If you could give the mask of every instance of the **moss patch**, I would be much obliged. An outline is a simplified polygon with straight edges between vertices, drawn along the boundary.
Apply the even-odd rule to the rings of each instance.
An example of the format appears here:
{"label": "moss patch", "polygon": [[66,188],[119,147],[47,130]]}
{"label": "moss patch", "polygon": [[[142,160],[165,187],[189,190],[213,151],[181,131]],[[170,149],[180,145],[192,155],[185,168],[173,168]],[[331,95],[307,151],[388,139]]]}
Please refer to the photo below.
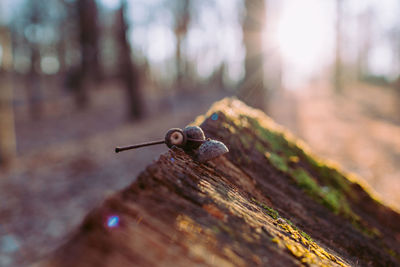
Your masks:
{"label": "moss patch", "polygon": [[343,214],[348,217],[353,217],[351,209],[344,194],[335,187],[327,185],[320,185],[317,180],[310,175],[305,169],[298,167],[292,168],[289,164],[299,162],[299,157],[295,156],[291,156],[287,158],[284,156],[279,156],[278,154],[271,152],[265,152],[265,156],[273,166],[283,172],[288,174],[296,183],[299,187],[303,189],[306,193],[327,207],[336,214]]}
{"label": "moss patch", "polygon": [[[356,228],[369,236],[376,236],[377,231],[369,229],[367,225],[360,221],[360,217],[352,211],[349,203],[352,196],[351,188],[352,182],[336,168],[319,159],[310,153],[308,149],[299,141],[260,111],[252,109],[246,106],[242,102],[235,100],[226,99],[217,103],[209,112],[209,117],[217,112],[219,118],[221,119],[223,128],[227,130],[223,137],[231,140],[233,144],[237,144],[242,146],[248,150],[254,150],[264,155],[271,165],[290,176],[296,184],[315,200],[328,208],[333,212],[342,216],[350,221]],[[245,155],[244,160],[249,163],[249,158]],[[226,109],[227,106],[231,106],[233,108]]]}
{"label": "moss patch", "polygon": [[284,234],[278,233],[270,239],[272,242],[277,244],[279,248],[285,249],[302,263],[304,264],[316,266],[332,266],[333,263],[339,266],[348,266],[345,263],[326,251],[316,243],[312,239],[309,235],[295,226],[290,220],[282,218],[277,211],[253,198],[252,201],[265,211],[265,213],[274,219],[276,224]]}
{"label": "moss patch", "polygon": [[263,208],[264,212],[268,215],[274,219],[278,219],[280,217],[278,212],[275,210],[262,203],[258,201],[254,198],[252,198],[252,201],[258,205],[259,207]]}
{"label": "moss patch", "polygon": [[285,159],[274,153],[266,152],[265,151],[265,156],[270,162],[273,165],[278,169],[284,172],[288,172],[289,171],[289,167],[287,164]]}

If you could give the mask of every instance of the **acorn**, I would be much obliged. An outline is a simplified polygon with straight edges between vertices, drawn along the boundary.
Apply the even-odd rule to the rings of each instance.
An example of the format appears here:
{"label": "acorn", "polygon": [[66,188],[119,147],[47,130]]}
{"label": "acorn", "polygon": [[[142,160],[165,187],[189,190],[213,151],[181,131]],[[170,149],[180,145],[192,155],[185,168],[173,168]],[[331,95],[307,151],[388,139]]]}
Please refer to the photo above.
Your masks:
{"label": "acorn", "polygon": [[119,147],[115,148],[115,152],[118,153],[126,150],[135,149],[141,147],[149,146],[159,144],[166,144],[168,148],[177,147],[181,148],[189,155],[194,157],[197,161],[201,162],[205,162],[215,158],[230,151],[228,149],[222,142],[216,140],[206,139],[205,135],[203,131],[200,127],[196,126],[188,126],[183,129],[177,128],[173,128],[168,131],[165,136],[164,140],[155,141],[124,147]]}
{"label": "acorn", "polygon": [[174,146],[184,149],[186,151],[190,151],[195,149],[199,147],[205,141],[205,137],[204,133],[200,127],[196,126],[188,126],[183,130],[179,128],[173,128],[169,129],[165,136],[164,140],[155,141],[138,144],[130,146],[122,147],[116,147],[114,152],[118,153],[127,150],[148,146],[159,144],[166,144],[168,148],[172,148]]}
{"label": "acorn", "polygon": [[225,144],[219,141],[208,139],[199,147],[199,148],[195,156],[195,159],[200,162],[205,162],[218,157],[228,152],[229,152],[229,150],[225,145]]}
{"label": "acorn", "polygon": [[187,140],[187,142],[185,146],[184,147],[185,150],[192,150],[196,149],[202,145],[202,144],[206,139],[205,135],[203,131],[200,127],[196,126],[186,126],[183,131],[186,136]]}
{"label": "acorn", "polygon": [[165,136],[165,144],[169,147],[167,148],[172,148],[172,146],[176,146],[181,148],[185,147],[185,146],[187,142],[187,136],[182,129],[177,128],[173,128],[169,130]]}

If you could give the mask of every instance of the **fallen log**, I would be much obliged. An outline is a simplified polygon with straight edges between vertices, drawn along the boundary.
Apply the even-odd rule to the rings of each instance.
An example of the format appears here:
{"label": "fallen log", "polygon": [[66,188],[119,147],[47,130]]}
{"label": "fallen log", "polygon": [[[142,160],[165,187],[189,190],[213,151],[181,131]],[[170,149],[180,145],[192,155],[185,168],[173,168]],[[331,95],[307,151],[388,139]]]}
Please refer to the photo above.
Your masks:
{"label": "fallen log", "polygon": [[277,266],[400,266],[400,215],[379,201],[353,177],[345,174],[332,165],[322,161],[315,156],[302,144],[260,111],[250,108],[236,99],[225,99],[214,104],[207,114],[198,118],[194,124],[201,126],[207,137],[224,142],[231,151],[223,156],[205,163],[196,162],[181,149],[175,148],[160,156],[156,162],[148,166],[128,188],[111,196],[98,208],[89,213],[68,242],[38,265],[43,266],[250,266],[258,265]]}

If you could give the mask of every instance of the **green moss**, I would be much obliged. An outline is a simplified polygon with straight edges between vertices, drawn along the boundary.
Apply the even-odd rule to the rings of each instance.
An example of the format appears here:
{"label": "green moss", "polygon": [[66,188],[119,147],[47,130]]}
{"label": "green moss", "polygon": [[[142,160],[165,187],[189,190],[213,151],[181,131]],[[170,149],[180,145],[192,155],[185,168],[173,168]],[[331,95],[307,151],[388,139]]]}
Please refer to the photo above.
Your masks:
{"label": "green moss", "polygon": [[268,207],[264,205],[263,206],[263,207],[267,212],[268,215],[275,219],[279,218],[279,213],[273,209]]}
{"label": "green moss", "polygon": [[[279,218],[282,218],[277,211],[260,202],[254,198],[252,198],[252,201],[258,205],[258,206],[263,208],[266,213],[267,214],[271,217],[276,220]],[[294,230],[300,232],[298,233],[309,241],[313,241],[313,240],[308,234],[303,231],[299,229],[288,219],[283,219],[286,223],[290,225]]]}
{"label": "green moss", "polygon": [[289,169],[288,164],[287,166],[286,160],[282,157],[274,153],[266,152],[265,155],[273,166],[274,166],[278,169],[284,172],[287,172]]}
{"label": "green moss", "polygon": [[[271,164],[277,169],[289,174],[293,178],[300,188],[304,190],[311,196],[337,214],[341,212],[349,213],[350,209],[345,197],[339,190],[349,191],[349,187],[346,178],[334,169],[328,167],[307,154],[300,147],[293,143],[289,142],[283,133],[275,132],[261,126],[257,119],[253,118],[248,118],[248,122],[252,126],[256,133],[257,137],[264,141],[268,142],[270,148],[269,152],[265,153],[265,148],[260,145],[256,145],[256,149],[265,155]],[[303,168],[290,169],[289,163],[299,163],[301,159],[305,159],[310,167],[315,170],[323,185],[324,186],[320,186],[317,180],[313,177]]]}
{"label": "green moss", "polygon": [[285,219],[286,223],[290,225],[294,230],[298,231],[300,235],[307,239],[308,241],[313,242],[313,239],[306,233],[295,226],[289,219]]}
{"label": "green moss", "polygon": [[350,192],[350,188],[351,182],[342,174],[336,169],[325,164],[321,162],[318,162],[310,156],[306,155],[306,159],[311,166],[318,175],[318,176],[321,180],[321,182],[337,189],[344,192]]}
{"label": "green moss", "polygon": [[308,240],[308,241],[313,242],[313,240],[308,234],[303,231],[299,231],[302,236]]}
{"label": "green moss", "polygon": [[[288,141],[283,133],[279,133],[271,131],[262,127],[256,119],[249,118],[249,121],[260,139],[268,142],[271,151],[266,153],[260,147],[256,150],[263,152],[273,166],[282,171],[289,174],[297,184],[301,188],[309,195],[336,214],[341,214],[352,221],[355,227],[365,233],[366,229],[359,227],[359,223],[354,223],[358,221],[359,217],[353,213],[351,209],[345,194],[350,191],[350,183],[340,172],[309,155],[305,153],[303,149],[297,145]],[[293,169],[289,167],[289,163],[293,163],[297,164],[303,160],[305,160],[306,165],[313,169],[320,180],[317,180],[308,173],[303,167]],[[369,236],[369,231],[367,231]]]}
{"label": "green moss", "polygon": [[255,131],[256,135],[260,137],[263,140],[268,142],[270,146],[273,151],[278,151],[283,148],[281,146],[288,142],[287,141],[281,134],[271,131],[261,126],[259,122],[255,118],[247,117],[247,119],[251,127]]}
{"label": "green moss", "polygon": [[291,175],[296,181],[300,187],[304,189],[306,193],[325,206],[329,209],[336,214],[340,214],[351,222],[354,227],[361,232],[367,236],[372,238],[376,237],[380,235],[380,233],[377,229],[368,227],[367,225],[363,224],[359,216],[353,212],[351,208],[345,195],[341,191],[331,188],[327,186],[322,187],[318,185],[318,184],[307,172],[302,169],[297,169],[292,171],[291,170]]}
{"label": "green moss", "polygon": [[254,198],[252,198],[252,201],[255,203],[265,211],[265,213],[274,219],[278,219],[280,217],[278,212],[275,210],[262,203],[258,201]]}
{"label": "green moss", "polygon": [[329,190],[329,192],[325,194],[322,198],[323,202],[324,205],[327,206],[336,213],[338,213],[341,207],[340,198],[339,194],[335,191],[333,190]]}
{"label": "green moss", "polygon": [[[351,183],[336,169],[326,165],[324,162],[317,160],[303,151],[305,150],[296,143],[290,142],[283,132],[272,131],[261,126],[257,119],[248,117],[248,122],[255,131],[257,136],[262,140],[268,142],[271,152],[271,162],[274,166],[283,171],[287,170],[287,162],[298,163],[303,159],[310,168],[314,170],[323,184],[349,193]],[[315,185],[306,183],[311,181],[303,179],[301,181],[307,184],[301,183],[305,186],[313,186]],[[259,147],[256,149],[263,153],[266,151]],[[300,174],[300,178],[304,178],[304,175]],[[283,157],[276,156],[281,153]]]}
{"label": "green moss", "polygon": [[[299,187],[303,189],[306,193],[314,199],[328,208],[333,212],[342,216],[348,220],[359,230],[369,236],[375,236],[380,233],[375,229],[369,229],[361,220],[359,216],[352,211],[349,201],[357,198],[352,190],[352,182],[343,174],[334,167],[319,159],[313,155],[298,141],[293,138],[266,116],[259,112],[246,106],[238,100],[226,99],[217,103],[209,112],[209,117],[213,113],[217,113],[219,118],[215,123],[222,122],[224,137],[230,140],[232,146],[243,147],[247,149],[254,149],[264,155],[275,168],[289,175]],[[274,210],[260,203],[259,206],[270,216],[275,219],[280,215]],[[251,161],[248,155],[243,155],[238,161]]]}
{"label": "green moss", "polygon": [[291,176],[292,176],[299,186],[301,188],[311,195],[318,195],[321,190],[321,189],[315,180],[311,177],[309,175],[305,170],[298,168],[290,171]]}
{"label": "green moss", "polygon": [[266,149],[266,148],[261,142],[257,141],[255,144],[255,146],[256,150],[263,154],[265,153]]}
{"label": "green moss", "polygon": [[352,212],[350,207],[344,194],[339,191],[328,186],[320,186],[315,179],[310,176],[304,169],[296,168],[298,169],[290,170],[291,175],[300,187],[306,191],[306,193],[328,208],[336,214],[342,214],[347,217],[351,217]]}

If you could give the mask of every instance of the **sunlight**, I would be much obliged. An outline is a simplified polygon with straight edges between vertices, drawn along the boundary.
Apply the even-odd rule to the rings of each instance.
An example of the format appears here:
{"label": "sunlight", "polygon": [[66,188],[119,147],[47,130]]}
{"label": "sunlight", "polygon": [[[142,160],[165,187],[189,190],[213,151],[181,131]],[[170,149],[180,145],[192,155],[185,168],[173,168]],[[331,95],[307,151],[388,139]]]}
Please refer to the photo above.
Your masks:
{"label": "sunlight", "polygon": [[[167,27],[159,25],[148,27],[147,42],[148,40],[147,54],[150,61],[155,63],[159,62],[159,63],[164,61],[170,58],[174,55],[175,43],[175,37],[173,32]],[[140,36],[137,37],[140,38]]]}
{"label": "sunlight", "polygon": [[43,73],[49,75],[55,74],[59,71],[60,65],[58,58],[54,55],[44,55],[40,62],[40,66]]}
{"label": "sunlight", "polygon": [[111,9],[115,9],[119,8],[121,2],[119,1],[121,0],[99,0],[101,1],[97,1],[105,7]]}
{"label": "sunlight", "polygon": [[285,82],[292,86],[298,86],[298,84],[307,81],[318,70],[332,58],[333,50],[333,24],[334,20],[333,16],[334,12],[332,5],[319,1],[311,0],[305,1],[284,1],[282,7],[282,12],[277,23],[274,39],[282,56],[285,72],[284,76]]}

